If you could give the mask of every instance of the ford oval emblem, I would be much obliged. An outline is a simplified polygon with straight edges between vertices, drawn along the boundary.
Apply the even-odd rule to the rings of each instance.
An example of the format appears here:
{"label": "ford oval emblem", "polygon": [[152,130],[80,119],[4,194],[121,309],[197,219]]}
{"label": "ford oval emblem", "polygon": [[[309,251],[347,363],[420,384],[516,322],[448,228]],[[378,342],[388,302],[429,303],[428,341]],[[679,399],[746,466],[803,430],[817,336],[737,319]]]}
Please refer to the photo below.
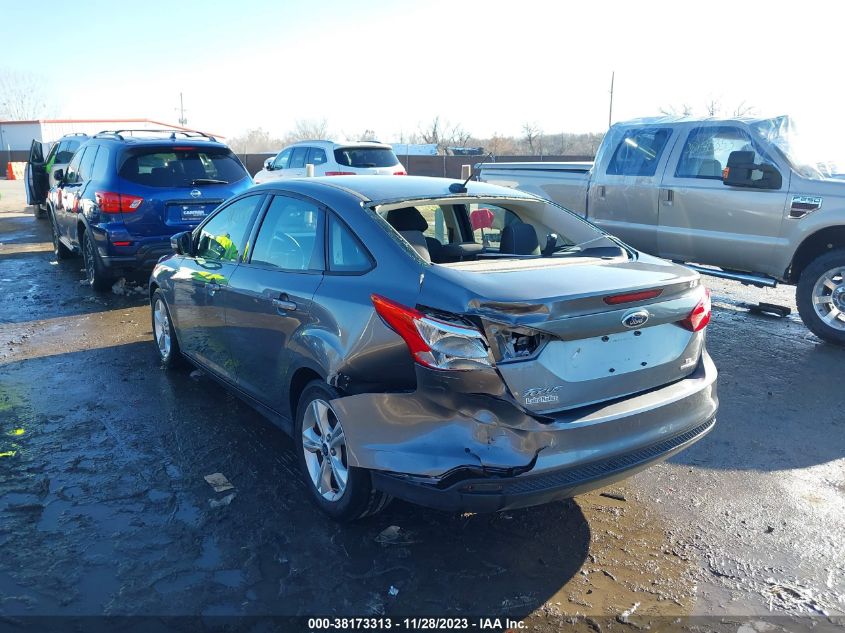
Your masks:
{"label": "ford oval emblem", "polygon": [[201,196],[202,195],[201,191],[197,189],[192,189],[194,190],[191,190],[190,194],[192,198],[197,198]]}
{"label": "ford oval emblem", "polygon": [[626,327],[632,329],[641,327],[649,320],[650,316],[649,312],[645,310],[639,310],[626,314],[622,320],[622,324]]}

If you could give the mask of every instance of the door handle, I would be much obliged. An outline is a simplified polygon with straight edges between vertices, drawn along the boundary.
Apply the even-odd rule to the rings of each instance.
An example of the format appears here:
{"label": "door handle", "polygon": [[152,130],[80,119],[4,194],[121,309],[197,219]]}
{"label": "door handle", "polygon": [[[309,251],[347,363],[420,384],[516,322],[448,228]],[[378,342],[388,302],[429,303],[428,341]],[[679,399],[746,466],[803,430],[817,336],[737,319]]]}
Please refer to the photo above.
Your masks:
{"label": "door handle", "polygon": [[295,311],[297,308],[297,304],[294,302],[289,300],[288,295],[283,294],[278,298],[272,299],[272,303],[278,310],[285,311]]}
{"label": "door handle", "polygon": [[206,285],[207,291],[209,295],[213,296],[216,292],[222,289],[221,285],[215,282],[211,282]]}
{"label": "door handle", "polygon": [[598,185],[598,197],[602,199],[606,198],[606,188],[604,185],[600,185],[599,187]]}
{"label": "door handle", "polygon": [[667,206],[671,206],[674,201],[674,191],[671,189],[661,189],[662,197]]}

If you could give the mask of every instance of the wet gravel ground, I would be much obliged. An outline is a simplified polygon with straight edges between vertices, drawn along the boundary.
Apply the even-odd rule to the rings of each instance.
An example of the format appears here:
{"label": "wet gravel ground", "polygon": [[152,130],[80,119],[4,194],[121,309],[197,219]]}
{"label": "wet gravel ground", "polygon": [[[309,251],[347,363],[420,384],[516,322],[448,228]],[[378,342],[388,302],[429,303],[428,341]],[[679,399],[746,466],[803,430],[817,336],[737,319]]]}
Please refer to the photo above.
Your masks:
{"label": "wet gravel ground", "polygon": [[[327,522],[307,501],[288,437],[208,379],[185,370],[166,373],[159,365],[151,340],[149,310],[144,293],[98,294],[81,284],[81,261],[55,262],[47,224],[24,210],[16,184],[0,181],[0,616],[0,630],[33,615],[413,615],[491,615],[523,619],[535,630],[556,630],[576,616],[583,630],[622,630],[675,622],[670,616],[716,616],[716,622],[733,624],[739,616],[818,616],[813,624],[829,624],[845,613],[845,351],[821,343],[794,317],[751,316],[743,304],[767,301],[795,308],[792,287],[764,291],[710,278],[716,308],[707,344],[720,370],[721,411],[716,429],[691,449],[622,483],[566,502],[490,516],[451,515],[395,502],[382,514],[348,527]],[[234,488],[216,493],[203,476],[220,472]]]}

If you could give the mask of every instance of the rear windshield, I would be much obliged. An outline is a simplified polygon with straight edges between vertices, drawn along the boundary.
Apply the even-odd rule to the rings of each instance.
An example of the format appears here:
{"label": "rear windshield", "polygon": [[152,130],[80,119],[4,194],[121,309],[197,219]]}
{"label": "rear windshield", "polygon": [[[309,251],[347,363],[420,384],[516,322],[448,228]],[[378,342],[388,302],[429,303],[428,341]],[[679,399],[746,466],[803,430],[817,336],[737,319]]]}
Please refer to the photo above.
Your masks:
{"label": "rear windshield", "polygon": [[391,167],[400,164],[392,149],[386,148],[361,148],[349,147],[347,148],[339,148],[334,150],[335,160],[339,165],[360,168],[383,167]]}
{"label": "rear windshield", "polygon": [[226,184],[241,180],[247,175],[242,165],[230,151],[225,149],[187,148],[163,149],[159,148],[132,152],[125,160],[120,168],[119,175],[130,182],[155,187],[184,187],[202,184]]}

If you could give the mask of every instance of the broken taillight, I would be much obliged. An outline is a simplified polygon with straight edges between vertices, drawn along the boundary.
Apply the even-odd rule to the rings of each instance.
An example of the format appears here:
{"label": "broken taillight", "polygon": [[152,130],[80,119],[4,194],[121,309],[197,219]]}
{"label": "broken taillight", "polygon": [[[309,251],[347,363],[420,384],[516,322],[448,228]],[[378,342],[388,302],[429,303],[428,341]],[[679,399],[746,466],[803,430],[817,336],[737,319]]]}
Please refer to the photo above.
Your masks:
{"label": "broken taillight", "polygon": [[693,332],[697,332],[703,330],[708,324],[710,320],[712,308],[711,301],[711,294],[709,289],[703,287],[703,297],[698,303],[686,319],[678,323],[683,327]]}
{"label": "broken taillight", "polygon": [[417,363],[430,368],[445,370],[466,370],[492,366],[491,360],[486,341],[481,333],[474,328],[433,318],[413,308],[410,308],[379,295],[373,294],[371,298],[376,311],[386,324],[404,340],[412,356]]}

